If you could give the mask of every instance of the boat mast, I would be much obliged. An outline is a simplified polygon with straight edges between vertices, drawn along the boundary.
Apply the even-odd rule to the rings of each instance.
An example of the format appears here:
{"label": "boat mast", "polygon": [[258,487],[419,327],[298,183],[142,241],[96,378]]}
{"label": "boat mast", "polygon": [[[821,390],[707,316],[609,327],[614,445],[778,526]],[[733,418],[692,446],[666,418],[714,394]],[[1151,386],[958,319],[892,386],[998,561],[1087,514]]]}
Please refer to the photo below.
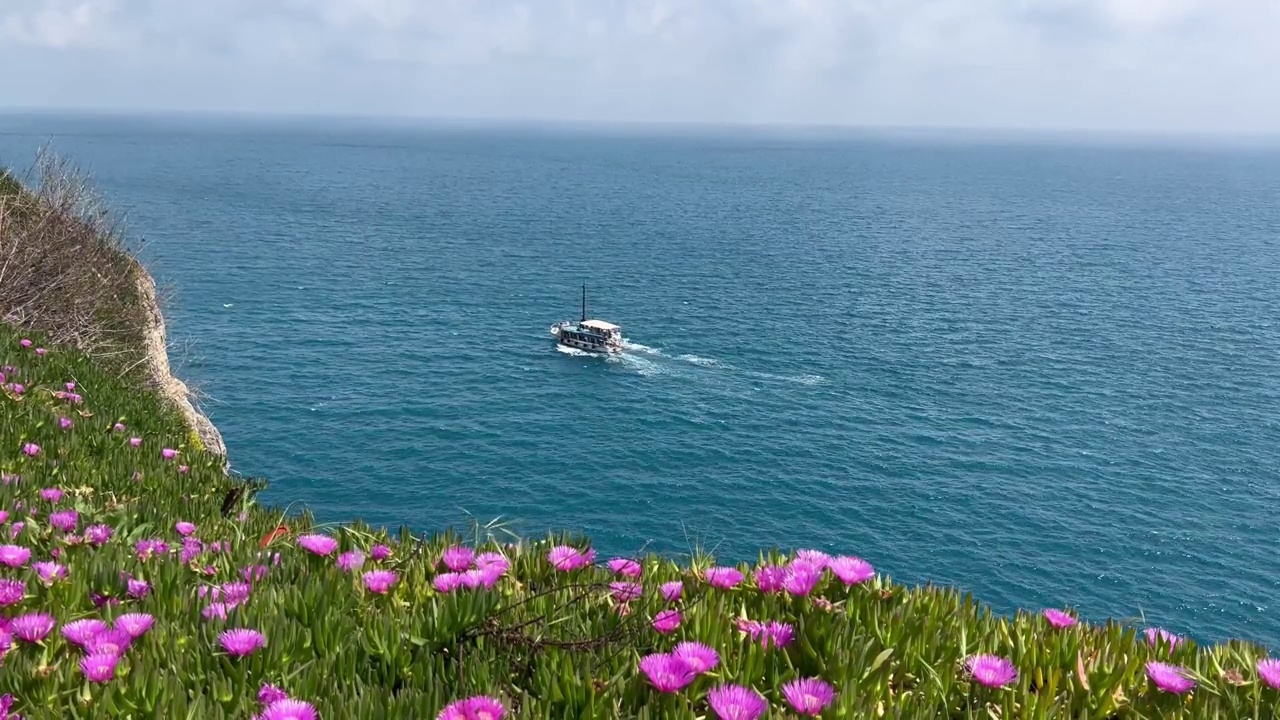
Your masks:
{"label": "boat mast", "polygon": [[581,321],[585,322],[586,318],[586,286],[587,285],[583,284],[582,289],[582,314]]}

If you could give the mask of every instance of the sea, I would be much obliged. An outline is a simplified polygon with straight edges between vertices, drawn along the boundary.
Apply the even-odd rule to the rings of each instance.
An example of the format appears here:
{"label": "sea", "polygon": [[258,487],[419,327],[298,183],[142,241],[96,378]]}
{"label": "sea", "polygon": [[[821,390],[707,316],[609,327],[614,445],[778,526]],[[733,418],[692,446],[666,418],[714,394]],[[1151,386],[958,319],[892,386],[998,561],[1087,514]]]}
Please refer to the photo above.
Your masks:
{"label": "sea", "polygon": [[[1087,619],[1158,625],[1208,643],[1235,637],[1280,646],[1280,145],[1195,138],[709,128],[640,128],[354,120],[8,114],[0,117],[0,163],[22,171],[45,143],[92,175],[165,292],[172,358],[225,438],[235,471],[271,480],[262,500],[336,524],[358,517],[376,525],[535,535],[558,529],[589,534],[602,556],[712,551],[724,561],[752,560],[774,546],[861,555],[900,583],[954,585],[1003,612],[1070,606]],[[585,283],[589,315],[622,325],[628,346],[619,357],[591,357],[556,346],[548,326],[578,316]]]}

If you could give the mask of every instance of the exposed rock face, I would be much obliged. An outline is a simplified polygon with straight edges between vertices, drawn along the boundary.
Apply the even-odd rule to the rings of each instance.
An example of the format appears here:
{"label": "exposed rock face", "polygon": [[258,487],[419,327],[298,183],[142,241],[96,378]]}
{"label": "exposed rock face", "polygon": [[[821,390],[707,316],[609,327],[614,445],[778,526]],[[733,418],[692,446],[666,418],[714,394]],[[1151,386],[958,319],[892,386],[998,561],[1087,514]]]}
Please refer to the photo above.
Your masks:
{"label": "exposed rock face", "polygon": [[226,450],[224,441],[213,423],[193,404],[190,391],[186,384],[172,374],[168,358],[164,319],[159,307],[154,280],[141,264],[136,264],[137,289],[140,303],[147,316],[147,324],[144,349],[150,378],[164,396],[168,399],[183,413],[205,450],[223,457],[225,466]]}

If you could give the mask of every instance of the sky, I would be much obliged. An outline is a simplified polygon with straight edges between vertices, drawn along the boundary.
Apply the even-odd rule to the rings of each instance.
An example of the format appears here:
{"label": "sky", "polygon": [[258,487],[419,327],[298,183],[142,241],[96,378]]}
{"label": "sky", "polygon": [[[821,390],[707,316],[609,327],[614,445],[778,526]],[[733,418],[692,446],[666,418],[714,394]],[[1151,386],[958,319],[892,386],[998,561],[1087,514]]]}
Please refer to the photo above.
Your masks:
{"label": "sky", "polygon": [[1280,0],[0,0],[0,104],[6,108],[331,115],[592,122],[757,124],[1183,132],[1226,134],[1280,133]]}

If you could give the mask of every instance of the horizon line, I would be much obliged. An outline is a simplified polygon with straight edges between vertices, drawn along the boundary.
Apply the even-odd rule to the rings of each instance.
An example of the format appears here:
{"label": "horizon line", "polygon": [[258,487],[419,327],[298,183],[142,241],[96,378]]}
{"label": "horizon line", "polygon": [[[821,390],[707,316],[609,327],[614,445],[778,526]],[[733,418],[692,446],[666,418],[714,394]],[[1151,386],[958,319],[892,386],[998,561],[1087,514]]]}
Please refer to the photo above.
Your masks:
{"label": "horizon line", "polygon": [[789,122],[668,119],[656,120],[583,119],[531,116],[493,116],[392,114],[304,111],[258,111],[238,109],[192,109],[37,106],[0,106],[0,117],[39,117],[201,121],[218,120],[268,124],[298,122],[407,127],[446,127],[454,129],[478,129],[498,127],[549,130],[658,131],[668,133],[684,131],[723,131],[774,134],[849,135],[978,136],[988,139],[1070,137],[1100,140],[1185,140],[1236,143],[1280,143],[1280,131],[1205,130],[1158,128],[1055,127],[904,124],[900,125],[823,122]]}

